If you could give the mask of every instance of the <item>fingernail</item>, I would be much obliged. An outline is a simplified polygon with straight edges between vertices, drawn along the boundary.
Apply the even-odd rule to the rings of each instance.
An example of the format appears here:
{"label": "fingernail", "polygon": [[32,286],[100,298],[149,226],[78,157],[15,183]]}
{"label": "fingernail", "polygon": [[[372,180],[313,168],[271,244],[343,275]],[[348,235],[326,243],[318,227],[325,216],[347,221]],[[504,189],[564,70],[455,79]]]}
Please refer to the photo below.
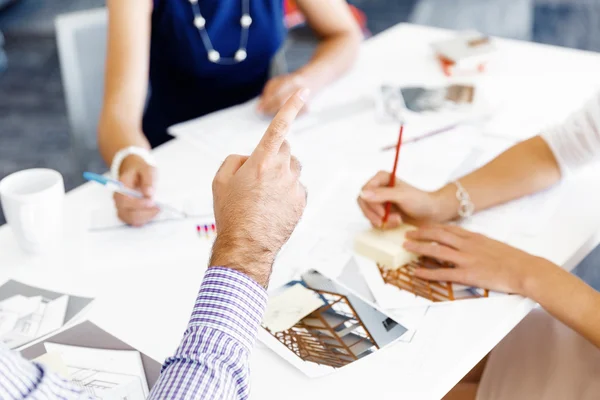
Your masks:
{"label": "fingernail", "polygon": [[147,207],[153,207],[155,205],[153,200],[151,199],[146,199],[144,202],[144,206]]}
{"label": "fingernail", "polygon": [[155,191],[153,187],[147,187],[145,190],[145,194],[149,196],[153,196]]}
{"label": "fingernail", "polygon": [[373,198],[375,194],[372,191],[364,190],[360,192],[359,196],[364,199],[368,200]]}
{"label": "fingernail", "polygon": [[397,223],[401,223],[402,221],[402,220],[401,216],[397,214],[393,214],[391,217],[392,222]]}
{"label": "fingernail", "polygon": [[298,94],[298,95],[302,101],[306,102],[308,100],[310,93],[310,89],[307,88],[301,89]]}

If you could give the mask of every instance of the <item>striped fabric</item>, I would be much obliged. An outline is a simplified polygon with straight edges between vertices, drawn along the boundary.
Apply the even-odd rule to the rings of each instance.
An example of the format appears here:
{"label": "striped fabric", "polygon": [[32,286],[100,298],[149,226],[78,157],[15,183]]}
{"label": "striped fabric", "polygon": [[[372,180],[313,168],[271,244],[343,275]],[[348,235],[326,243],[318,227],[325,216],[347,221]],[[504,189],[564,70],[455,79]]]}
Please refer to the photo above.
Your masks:
{"label": "striped fabric", "polygon": [[[149,399],[247,399],[249,395],[249,359],[267,303],[267,292],[249,277],[232,269],[221,267],[210,267],[206,273],[190,320],[182,341],[174,355],[166,360],[159,378],[150,393]],[[43,367],[24,359],[4,346],[0,346],[0,399],[88,399],[77,387],[53,374],[45,371]]]}
{"label": "striped fabric", "polygon": [[41,399],[88,399],[81,389],[52,373],[45,371],[44,367],[40,366],[25,359],[16,352],[12,351],[2,344],[0,344],[0,399]]}
{"label": "striped fabric", "polygon": [[249,395],[249,356],[256,339],[257,334],[267,303],[266,291],[246,275],[231,269],[219,267],[211,267],[206,273],[189,323],[183,339],[174,356],[166,360],[160,377],[150,393],[150,399],[247,399]]}

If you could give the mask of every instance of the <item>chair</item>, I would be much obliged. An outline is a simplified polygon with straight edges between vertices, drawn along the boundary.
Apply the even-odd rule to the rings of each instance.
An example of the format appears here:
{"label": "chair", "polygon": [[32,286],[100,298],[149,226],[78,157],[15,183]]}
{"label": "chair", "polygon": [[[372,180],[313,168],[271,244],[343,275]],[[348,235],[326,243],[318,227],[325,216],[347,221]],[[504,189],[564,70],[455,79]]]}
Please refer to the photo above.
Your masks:
{"label": "chair", "polygon": [[1,73],[7,68],[8,60],[6,54],[4,50],[4,38],[2,33],[0,30],[0,73]]}
{"label": "chair", "polygon": [[59,15],[55,21],[59,59],[73,146],[78,157],[82,157],[86,150],[97,150],[97,128],[101,111],[104,86],[104,70],[106,54],[108,17],[106,8],[101,8]]}

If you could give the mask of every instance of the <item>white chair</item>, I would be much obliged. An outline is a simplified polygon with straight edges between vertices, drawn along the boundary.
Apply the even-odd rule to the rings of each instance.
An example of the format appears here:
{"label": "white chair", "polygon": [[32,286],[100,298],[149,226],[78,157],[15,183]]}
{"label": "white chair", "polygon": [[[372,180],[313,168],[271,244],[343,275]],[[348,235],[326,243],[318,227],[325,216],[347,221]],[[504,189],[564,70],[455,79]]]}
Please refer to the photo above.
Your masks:
{"label": "white chair", "polygon": [[106,8],[101,8],[59,15],[55,21],[58,49],[62,78],[73,145],[77,156],[81,158],[83,150],[97,150],[97,130],[102,104],[104,85],[104,71],[106,54],[108,17]]}

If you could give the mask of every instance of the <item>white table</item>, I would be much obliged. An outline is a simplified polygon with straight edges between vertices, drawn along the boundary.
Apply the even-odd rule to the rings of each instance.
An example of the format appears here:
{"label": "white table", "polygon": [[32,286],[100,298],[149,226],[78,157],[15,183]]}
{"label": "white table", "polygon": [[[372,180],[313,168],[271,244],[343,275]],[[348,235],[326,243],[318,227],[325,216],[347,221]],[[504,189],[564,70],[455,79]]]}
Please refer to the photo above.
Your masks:
{"label": "white table", "polygon": [[[65,246],[44,257],[32,257],[22,253],[7,227],[0,228],[0,280],[11,278],[50,289],[98,297],[89,316],[95,323],[157,360],[162,360],[175,349],[184,330],[207,262],[209,243],[198,238],[191,222],[157,225],[144,230],[124,229],[108,235],[87,233],[85,221],[91,208],[111,205],[111,198],[100,188],[87,184],[69,193],[66,200],[68,236]],[[526,315],[534,304],[515,295],[447,304],[431,308],[410,345],[397,344],[327,377],[309,380],[259,343],[252,359],[253,396],[258,399],[335,398],[388,398],[437,399],[442,397]],[[497,40],[502,54],[481,81],[498,93],[515,93],[517,99],[527,99],[528,106],[506,117],[507,127],[525,120],[521,117],[532,113],[543,116],[546,109],[549,119],[560,119],[566,111],[564,104],[576,109],[600,84],[600,56],[592,53],[514,41]],[[367,41],[355,70],[316,101],[326,102],[351,88],[358,91],[376,87],[382,83],[446,82],[428,49],[429,42],[449,36],[448,31],[402,24]],[[553,217],[552,226],[535,236],[512,236],[509,242],[570,269],[578,263],[600,242],[599,228],[600,181],[594,178],[600,171],[596,167],[570,178],[560,209]],[[210,196],[210,182],[220,162],[208,152],[199,151],[181,140],[175,140],[155,150],[160,172],[159,193],[193,188]],[[326,134],[314,140],[316,146],[329,144]],[[365,179],[359,174],[353,177],[358,185]],[[516,135],[512,132],[491,132],[495,135]],[[319,168],[314,165],[304,165],[307,170]],[[441,139],[431,138],[428,147]]]}

